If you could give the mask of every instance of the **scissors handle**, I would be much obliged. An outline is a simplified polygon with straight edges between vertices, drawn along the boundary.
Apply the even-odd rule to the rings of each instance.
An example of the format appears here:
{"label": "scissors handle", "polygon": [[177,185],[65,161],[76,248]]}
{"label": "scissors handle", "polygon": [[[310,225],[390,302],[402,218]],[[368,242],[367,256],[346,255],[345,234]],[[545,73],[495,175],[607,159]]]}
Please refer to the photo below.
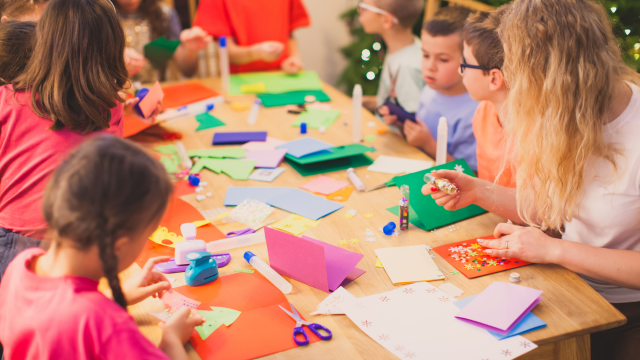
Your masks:
{"label": "scissors handle", "polygon": [[[310,344],[309,343],[309,339],[307,335],[302,326],[298,326],[300,327],[295,327],[293,330],[293,338],[295,342],[298,346],[302,346]],[[304,340],[300,340],[298,339],[298,335],[304,336]]]}
{"label": "scissors handle", "polygon": [[[309,323],[311,324],[307,324],[307,326],[316,336],[322,340],[326,341],[332,339],[332,332],[327,328],[319,324],[315,323]],[[320,331],[321,330],[328,334],[327,335],[323,335]]]}
{"label": "scissors handle", "polygon": [[233,231],[226,233],[226,237],[228,238],[248,234],[255,232],[254,230],[250,228],[246,228],[241,230]]}

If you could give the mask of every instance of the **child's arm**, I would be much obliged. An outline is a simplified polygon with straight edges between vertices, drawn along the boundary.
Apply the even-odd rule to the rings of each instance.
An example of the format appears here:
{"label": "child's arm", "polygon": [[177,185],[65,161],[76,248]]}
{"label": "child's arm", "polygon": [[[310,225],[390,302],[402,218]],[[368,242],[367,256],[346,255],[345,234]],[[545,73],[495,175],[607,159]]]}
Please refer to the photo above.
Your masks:
{"label": "child's arm", "polygon": [[234,38],[228,38],[228,49],[230,62],[236,65],[240,65],[249,63],[260,60],[263,60],[267,62],[272,62],[279,58],[284,48],[284,44],[274,41],[267,41],[248,46],[243,46],[237,45]]}
{"label": "child's arm", "polygon": [[173,57],[181,73],[185,76],[189,77],[195,74],[197,67],[199,51],[206,48],[209,41],[211,41],[212,37],[199,27],[195,26],[191,28],[183,30],[180,34],[180,39],[181,43],[174,54]]}
{"label": "child's arm", "polygon": [[301,71],[303,66],[302,67],[302,62],[298,51],[297,44],[294,38],[290,38],[288,41],[289,57],[283,60],[281,67],[285,73],[290,74],[295,74]]}
{"label": "child's arm", "polygon": [[162,338],[159,347],[171,360],[187,360],[188,356],[183,345],[190,339],[195,327],[203,324],[204,320],[199,314],[195,316],[190,317],[191,309],[185,307],[177,311],[168,319],[166,323],[161,324],[163,331]]}
{"label": "child's arm", "polygon": [[[404,133],[409,144],[421,149],[434,159],[436,155],[437,143],[426,124],[419,120],[415,122],[409,121],[404,121]],[[457,160],[447,153],[446,160],[448,162]]]}

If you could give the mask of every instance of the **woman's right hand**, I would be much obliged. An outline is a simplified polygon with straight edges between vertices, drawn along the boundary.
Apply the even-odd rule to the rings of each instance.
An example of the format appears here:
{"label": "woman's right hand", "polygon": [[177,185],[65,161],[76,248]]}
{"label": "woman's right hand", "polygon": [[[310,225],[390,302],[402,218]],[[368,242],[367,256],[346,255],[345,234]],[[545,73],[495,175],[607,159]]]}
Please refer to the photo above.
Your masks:
{"label": "woman's right hand", "polygon": [[444,178],[455,184],[459,190],[459,194],[451,195],[441,191],[436,187],[429,183],[425,184],[422,188],[422,193],[425,195],[431,195],[438,205],[443,207],[447,210],[452,211],[460,209],[477,202],[478,196],[476,182],[477,179],[457,171],[445,170],[432,171],[431,174],[437,178]]}
{"label": "woman's right hand", "polygon": [[276,41],[266,41],[252,45],[253,50],[259,59],[268,62],[272,62],[278,59],[282,53],[284,49],[284,44]]}

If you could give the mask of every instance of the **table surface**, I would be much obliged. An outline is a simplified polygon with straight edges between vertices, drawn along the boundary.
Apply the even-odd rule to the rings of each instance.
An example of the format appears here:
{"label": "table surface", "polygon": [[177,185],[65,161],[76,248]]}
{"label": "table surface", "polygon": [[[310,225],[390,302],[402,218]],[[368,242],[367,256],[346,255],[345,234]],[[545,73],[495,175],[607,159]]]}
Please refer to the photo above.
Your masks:
{"label": "table surface", "polygon": [[[491,234],[495,226],[505,219],[493,214],[486,214],[457,223],[453,232],[447,227],[431,232],[426,232],[412,225],[398,236],[386,236],[379,234],[376,242],[366,242],[364,232],[368,229],[376,230],[391,220],[397,223],[397,217],[384,209],[397,204],[399,196],[398,189],[394,187],[367,193],[354,190],[342,209],[322,219],[317,227],[303,234],[365,255],[358,266],[367,272],[345,288],[355,296],[361,297],[391,290],[398,287],[392,284],[383,268],[377,268],[374,250],[378,248],[424,244],[432,247]],[[622,325],[627,319],[572,271],[556,265],[530,265],[516,269],[521,276],[521,285],[543,290],[543,299],[532,311],[549,325],[544,328],[523,336],[539,345],[546,344]],[[307,320],[318,322],[331,329],[334,335],[331,341],[315,343],[310,347],[298,348],[271,355],[266,358],[290,359],[307,358],[393,359],[393,355],[362,332],[344,315],[308,315],[329,294],[292,279],[293,290],[287,297]],[[288,114],[283,107],[261,109],[257,123],[251,127],[246,121],[249,110],[238,112],[231,109],[230,102],[251,103],[256,96],[250,95],[226,96],[225,104],[216,107],[212,114],[224,121],[227,126],[195,132],[198,124],[193,117],[153,127],[144,132],[176,131],[183,134],[183,142],[188,150],[211,148],[211,139],[215,131],[268,131],[270,136],[286,141],[300,138],[299,129],[291,126],[297,115]],[[181,197],[201,211],[222,207],[227,187],[232,186],[255,186],[298,187],[318,176],[303,177],[283,161],[284,173],[270,183],[257,181],[236,181],[223,174],[218,175],[206,170],[201,173],[204,180],[208,182],[206,189],[213,196],[201,202],[196,201],[195,193]],[[375,135],[375,141],[364,143],[378,150],[368,154],[373,158],[384,155],[424,160],[430,160],[427,156],[408,144],[399,136],[389,131],[381,136],[376,131],[387,127],[363,109],[362,122],[362,136]],[[331,107],[343,111],[337,121],[323,134],[309,128],[308,135],[338,146],[351,143],[352,134],[351,129],[352,99],[325,83],[324,90],[331,98]],[[142,333],[157,344],[160,340],[161,332],[156,319],[147,313],[158,303],[157,299],[149,299],[129,308]],[[508,281],[509,271],[472,279],[448,275],[446,280],[465,291],[459,298],[479,293],[494,281]],[[241,258],[244,251],[250,250],[266,261],[268,257],[265,243],[230,250],[232,262],[220,270],[220,276],[232,274],[235,269],[250,269],[249,264]],[[391,179],[393,175],[370,172],[364,167],[355,170],[368,189]],[[158,145],[158,138],[141,133],[133,137],[135,141],[150,146]],[[445,275],[455,269],[439,256],[434,260]],[[202,84],[221,90],[219,78],[201,79]],[[217,226],[224,232],[247,227],[239,223]],[[327,174],[333,178],[349,182],[345,170]],[[291,214],[276,208],[272,218],[280,221]],[[183,273],[168,275],[175,278],[174,287],[184,284]],[[141,269],[135,264],[121,275],[125,278]],[[360,239],[358,243],[339,245],[339,239]],[[352,218],[345,218],[346,211],[356,209],[358,214]],[[188,344],[190,358],[200,358]],[[430,282],[437,287],[444,282],[439,280]],[[365,218],[363,214],[373,214],[372,218]]]}

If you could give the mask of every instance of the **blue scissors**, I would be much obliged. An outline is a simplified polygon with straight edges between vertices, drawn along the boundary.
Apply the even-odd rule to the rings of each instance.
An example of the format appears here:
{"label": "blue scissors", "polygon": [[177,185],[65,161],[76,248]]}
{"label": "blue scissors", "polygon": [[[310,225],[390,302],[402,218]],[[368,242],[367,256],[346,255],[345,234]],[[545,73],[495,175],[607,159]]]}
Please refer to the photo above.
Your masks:
{"label": "blue scissors", "polygon": [[[321,325],[316,323],[312,323],[302,320],[302,319],[293,305],[289,303],[293,312],[293,313],[280,306],[279,307],[286,313],[296,321],[296,324],[293,331],[293,338],[295,342],[298,346],[309,345],[309,339],[302,326],[306,325],[319,339],[326,341],[332,339],[332,332],[327,328]],[[303,335],[305,340],[298,340],[297,335]],[[322,330],[329,335],[322,335],[318,330]]]}
{"label": "blue scissors", "polygon": [[232,231],[225,234],[226,238],[229,238],[254,233],[259,230],[263,227],[270,224],[274,222],[276,220],[272,220],[263,224],[259,227],[254,229],[255,228],[248,228],[240,230]]}

